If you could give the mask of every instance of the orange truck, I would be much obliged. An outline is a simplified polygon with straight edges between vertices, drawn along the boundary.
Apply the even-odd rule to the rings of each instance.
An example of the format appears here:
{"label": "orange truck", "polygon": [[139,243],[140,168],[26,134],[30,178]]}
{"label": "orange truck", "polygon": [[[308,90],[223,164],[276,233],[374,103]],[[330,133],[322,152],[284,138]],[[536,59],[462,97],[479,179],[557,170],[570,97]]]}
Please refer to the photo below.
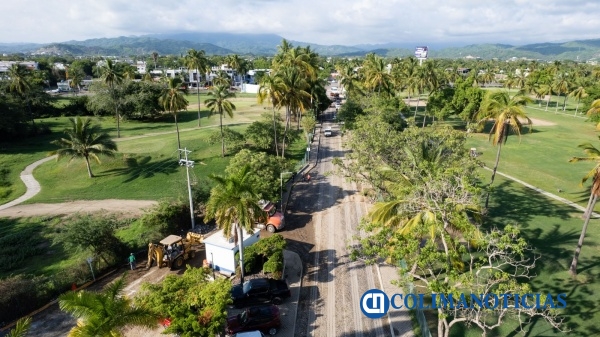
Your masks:
{"label": "orange truck", "polygon": [[267,200],[260,200],[259,203],[260,206],[264,212],[263,214],[255,224],[255,228],[261,229],[265,229],[271,233],[273,233],[282,229],[285,227],[284,215],[276,209],[276,205],[271,202]]}

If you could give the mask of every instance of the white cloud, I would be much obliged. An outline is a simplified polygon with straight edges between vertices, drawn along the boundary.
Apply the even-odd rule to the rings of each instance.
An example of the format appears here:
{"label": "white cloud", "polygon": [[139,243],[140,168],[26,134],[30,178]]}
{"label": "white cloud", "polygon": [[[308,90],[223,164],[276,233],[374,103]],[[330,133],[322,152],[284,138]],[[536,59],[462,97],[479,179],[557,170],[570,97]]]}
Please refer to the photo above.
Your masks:
{"label": "white cloud", "polygon": [[165,1],[161,0],[93,0],[77,2],[68,0],[41,1],[37,0],[23,0],[3,3],[0,42],[54,42],[95,38],[176,32],[177,31],[255,33],[274,33],[289,39],[320,44],[339,44],[350,45],[364,43],[406,42],[425,43],[512,43],[516,44],[577,39],[600,38],[600,21],[596,18],[600,10],[600,2],[576,0],[445,0],[410,0],[237,0],[202,1],[194,0]]}

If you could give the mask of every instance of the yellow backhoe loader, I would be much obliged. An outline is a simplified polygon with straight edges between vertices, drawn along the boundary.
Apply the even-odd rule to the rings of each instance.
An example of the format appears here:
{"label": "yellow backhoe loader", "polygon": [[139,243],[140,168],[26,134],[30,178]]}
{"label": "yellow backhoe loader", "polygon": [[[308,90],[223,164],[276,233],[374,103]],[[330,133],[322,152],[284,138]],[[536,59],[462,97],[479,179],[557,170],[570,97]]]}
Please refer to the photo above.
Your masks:
{"label": "yellow backhoe loader", "polygon": [[203,243],[204,236],[200,234],[192,232],[188,232],[185,239],[177,235],[169,235],[158,243],[149,243],[148,248],[148,261],[146,267],[148,270],[155,261],[159,268],[166,267],[173,269],[179,269],[184,265],[184,261],[194,257],[195,255],[194,245]]}

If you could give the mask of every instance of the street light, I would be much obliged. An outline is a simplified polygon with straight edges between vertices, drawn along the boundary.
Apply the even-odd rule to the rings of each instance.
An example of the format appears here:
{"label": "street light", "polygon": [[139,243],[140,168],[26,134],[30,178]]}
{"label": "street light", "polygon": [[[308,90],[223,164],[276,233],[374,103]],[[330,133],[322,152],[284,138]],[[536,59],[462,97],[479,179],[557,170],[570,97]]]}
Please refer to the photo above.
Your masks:
{"label": "street light", "polygon": [[283,210],[283,195],[282,188],[283,184],[282,183],[283,175],[286,174],[292,174],[295,172],[281,172],[280,175],[280,202],[282,212]]}
{"label": "street light", "polygon": [[96,280],[95,277],[92,265],[93,259],[92,257],[88,257],[86,260],[89,265],[93,278],[94,282]]}
{"label": "street light", "polygon": [[190,212],[192,228],[193,230],[195,227],[195,221],[193,205],[193,201],[190,181],[189,168],[193,168],[194,166],[194,161],[192,161],[188,160],[188,154],[192,152],[192,151],[187,150],[187,148],[183,149],[179,149],[180,152],[184,152],[185,156],[185,159],[180,159],[179,162],[181,166],[185,165],[186,167],[188,190],[190,206]]}

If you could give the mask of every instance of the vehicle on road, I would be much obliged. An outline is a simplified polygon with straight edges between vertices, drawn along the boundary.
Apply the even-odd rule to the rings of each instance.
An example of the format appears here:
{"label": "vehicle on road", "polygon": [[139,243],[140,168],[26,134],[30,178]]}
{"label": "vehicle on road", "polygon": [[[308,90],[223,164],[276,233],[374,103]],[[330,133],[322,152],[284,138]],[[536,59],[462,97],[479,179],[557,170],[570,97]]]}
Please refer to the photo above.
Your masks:
{"label": "vehicle on road", "polygon": [[233,337],[265,337],[265,336],[262,332],[258,331],[253,331],[249,332],[243,332],[235,334]]}
{"label": "vehicle on road", "polygon": [[277,211],[277,206],[270,201],[266,200],[260,200],[259,204],[262,209],[264,213],[255,224],[255,228],[261,229],[265,229],[271,233],[273,233],[282,229],[285,227],[285,221],[284,216],[281,212]]}
{"label": "vehicle on road", "polygon": [[338,103],[335,103],[336,110],[337,109],[341,108],[341,103],[337,102]]}
{"label": "vehicle on road", "polygon": [[324,133],[325,137],[329,137],[332,136],[332,131],[331,127],[326,127],[324,131]]}
{"label": "vehicle on road", "polygon": [[146,267],[148,270],[155,261],[159,268],[166,267],[173,269],[177,269],[183,267],[184,261],[195,257],[195,252],[193,245],[202,243],[204,236],[200,234],[189,231],[185,239],[177,235],[169,235],[158,243],[149,243],[148,248],[148,261]]}
{"label": "vehicle on road", "polygon": [[270,278],[258,278],[246,281],[242,284],[234,285],[231,290],[231,294],[233,302],[233,306],[240,308],[247,306],[263,303],[281,304],[284,298],[287,298],[291,296],[290,290],[287,284],[284,280],[278,280]]}
{"label": "vehicle on road", "polygon": [[332,86],[330,89],[331,92],[336,93],[337,93],[338,89],[338,87],[336,86]]}
{"label": "vehicle on road", "polygon": [[242,332],[251,331],[261,331],[269,335],[275,335],[281,326],[281,323],[279,309],[276,305],[265,305],[259,306],[251,307],[236,315],[232,315],[227,318],[226,329],[226,333],[230,335]]}

